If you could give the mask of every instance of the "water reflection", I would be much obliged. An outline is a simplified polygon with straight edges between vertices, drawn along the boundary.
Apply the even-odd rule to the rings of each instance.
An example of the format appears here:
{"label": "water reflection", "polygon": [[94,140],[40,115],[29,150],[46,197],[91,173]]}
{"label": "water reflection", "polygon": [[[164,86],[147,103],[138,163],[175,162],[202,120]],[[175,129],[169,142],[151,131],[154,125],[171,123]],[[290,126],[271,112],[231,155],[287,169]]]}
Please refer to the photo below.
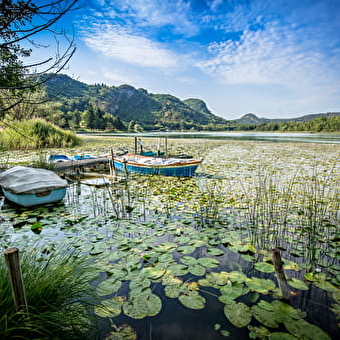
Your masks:
{"label": "water reflection", "polygon": [[340,134],[338,133],[323,134],[315,133],[276,133],[254,132],[182,132],[146,132],[144,133],[116,133],[94,134],[100,136],[111,136],[132,137],[136,136],[141,137],[165,137],[177,139],[184,138],[196,138],[211,139],[230,140],[259,141],[282,142],[325,143],[333,143],[337,144],[340,143]]}

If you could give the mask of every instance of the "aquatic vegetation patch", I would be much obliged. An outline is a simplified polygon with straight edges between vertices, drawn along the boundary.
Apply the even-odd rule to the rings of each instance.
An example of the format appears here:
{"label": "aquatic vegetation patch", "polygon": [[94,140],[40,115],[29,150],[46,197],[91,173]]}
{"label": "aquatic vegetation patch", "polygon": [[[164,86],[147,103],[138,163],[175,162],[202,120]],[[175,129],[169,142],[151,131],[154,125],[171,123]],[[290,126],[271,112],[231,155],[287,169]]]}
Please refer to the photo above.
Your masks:
{"label": "aquatic vegetation patch", "polygon": [[[250,338],[277,339],[305,338],[310,339],[328,339],[324,324],[317,321],[314,305],[327,314],[333,328],[328,331],[334,335],[339,311],[339,266],[337,249],[340,244],[338,236],[339,209],[338,198],[339,169],[334,160],[338,150],[314,145],[280,145],[261,143],[220,143],[206,149],[205,160],[195,178],[134,177],[129,179],[127,184],[115,188],[89,189],[81,188],[81,194],[77,195],[76,184],[72,185],[64,205],[48,210],[24,210],[14,213],[11,207],[2,211],[4,220],[0,235],[1,248],[13,243],[21,247],[34,247],[45,253],[53,254],[59,243],[67,244],[74,249],[77,257],[91,260],[98,276],[94,283],[97,294],[101,296],[101,303],[94,307],[94,312],[109,324],[113,336],[128,329],[122,325],[128,318],[133,326],[142,320],[150,323],[155,315],[160,321],[167,304],[199,313],[211,307],[211,299],[225,321],[214,321],[216,338],[226,335],[237,336],[237,332],[246,331]],[[279,248],[291,296],[291,306],[280,301],[280,291],[270,251],[274,247]]]}

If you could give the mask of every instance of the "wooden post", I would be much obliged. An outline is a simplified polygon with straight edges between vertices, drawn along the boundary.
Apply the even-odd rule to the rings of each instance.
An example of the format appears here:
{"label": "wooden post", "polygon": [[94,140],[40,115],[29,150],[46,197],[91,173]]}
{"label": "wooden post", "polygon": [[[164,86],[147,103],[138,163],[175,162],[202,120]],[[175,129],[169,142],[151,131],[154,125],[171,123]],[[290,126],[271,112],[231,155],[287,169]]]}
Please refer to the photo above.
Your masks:
{"label": "wooden post", "polygon": [[128,177],[127,162],[125,159],[123,162],[124,171],[126,178]]}
{"label": "wooden post", "polygon": [[12,288],[12,292],[15,306],[17,311],[22,311],[27,317],[28,313],[27,301],[26,300],[24,285],[22,275],[19,258],[19,249],[14,247],[4,250],[4,254],[9,274]]}
{"label": "wooden post", "polygon": [[272,256],[275,269],[277,278],[278,280],[279,286],[281,290],[282,299],[286,301],[289,301],[290,297],[290,290],[282,267],[282,262],[279,250],[277,248],[273,248],[275,249],[272,249]]}
{"label": "wooden post", "polygon": [[112,147],[111,149],[111,160],[109,164],[110,164],[110,175],[116,177],[116,171],[114,163],[114,155]]}
{"label": "wooden post", "polygon": [[137,154],[137,137],[134,137],[134,153]]}
{"label": "wooden post", "polygon": [[168,156],[167,143],[167,137],[165,137],[165,158],[169,157]]}

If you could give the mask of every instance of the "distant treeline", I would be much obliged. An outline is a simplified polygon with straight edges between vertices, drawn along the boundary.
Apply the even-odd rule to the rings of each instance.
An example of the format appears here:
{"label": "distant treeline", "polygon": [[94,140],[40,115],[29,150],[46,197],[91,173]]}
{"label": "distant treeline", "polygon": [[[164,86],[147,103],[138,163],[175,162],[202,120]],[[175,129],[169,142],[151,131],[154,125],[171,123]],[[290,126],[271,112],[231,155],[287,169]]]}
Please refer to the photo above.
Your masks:
{"label": "distant treeline", "polygon": [[340,132],[340,115],[335,115],[333,116],[324,117],[320,117],[307,121],[303,122],[293,121],[277,123],[265,123],[254,125],[242,125],[241,128],[242,130],[265,131],[290,132],[304,131],[317,132]]}

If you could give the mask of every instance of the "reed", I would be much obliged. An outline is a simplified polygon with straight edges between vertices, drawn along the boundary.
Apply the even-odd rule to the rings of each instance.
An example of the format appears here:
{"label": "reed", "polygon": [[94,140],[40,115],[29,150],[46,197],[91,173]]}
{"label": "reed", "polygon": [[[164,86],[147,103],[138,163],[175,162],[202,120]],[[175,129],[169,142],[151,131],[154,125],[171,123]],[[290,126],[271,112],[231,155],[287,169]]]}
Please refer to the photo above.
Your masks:
{"label": "reed", "polygon": [[285,177],[268,169],[260,169],[257,175],[253,177],[252,181],[248,182],[248,186],[243,185],[243,192],[239,199],[241,203],[241,211],[244,211],[249,230],[254,244],[259,249],[270,249],[279,246],[286,248],[289,244],[303,244],[304,256],[312,267],[318,262],[323,245],[328,243],[332,237],[335,237],[336,230],[335,226],[339,223],[338,219],[339,203],[338,175],[334,169],[326,171],[315,166],[309,172],[301,168],[289,177]]}
{"label": "reed", "polygon": [[94,303],[98,302],[94,290],[90,284],[94,278],[90,268],[83,258],[78,258],[67,249],[61,249],[53,255],[43,256],[35,252],[23,253],[21,260],[21,264],[28,306],[28,318],[23,319],[15,310],[11,294],[11,289],[5,265],[3,259],[0,260],[0,339],[83,339],[90,338],[89,333],[91,326],[91,317],[89,313]]}
{"label": "reed", "polygon": [[58,147],[70,147],[78,145],[82,142],[80,140],[74,133],[63,130],[41,119],[31,119],[33,120],[19,121],[14,121],[7,124],[5,129],[0,132],[0,145],[1,149],[10,150],[25,150]]}

